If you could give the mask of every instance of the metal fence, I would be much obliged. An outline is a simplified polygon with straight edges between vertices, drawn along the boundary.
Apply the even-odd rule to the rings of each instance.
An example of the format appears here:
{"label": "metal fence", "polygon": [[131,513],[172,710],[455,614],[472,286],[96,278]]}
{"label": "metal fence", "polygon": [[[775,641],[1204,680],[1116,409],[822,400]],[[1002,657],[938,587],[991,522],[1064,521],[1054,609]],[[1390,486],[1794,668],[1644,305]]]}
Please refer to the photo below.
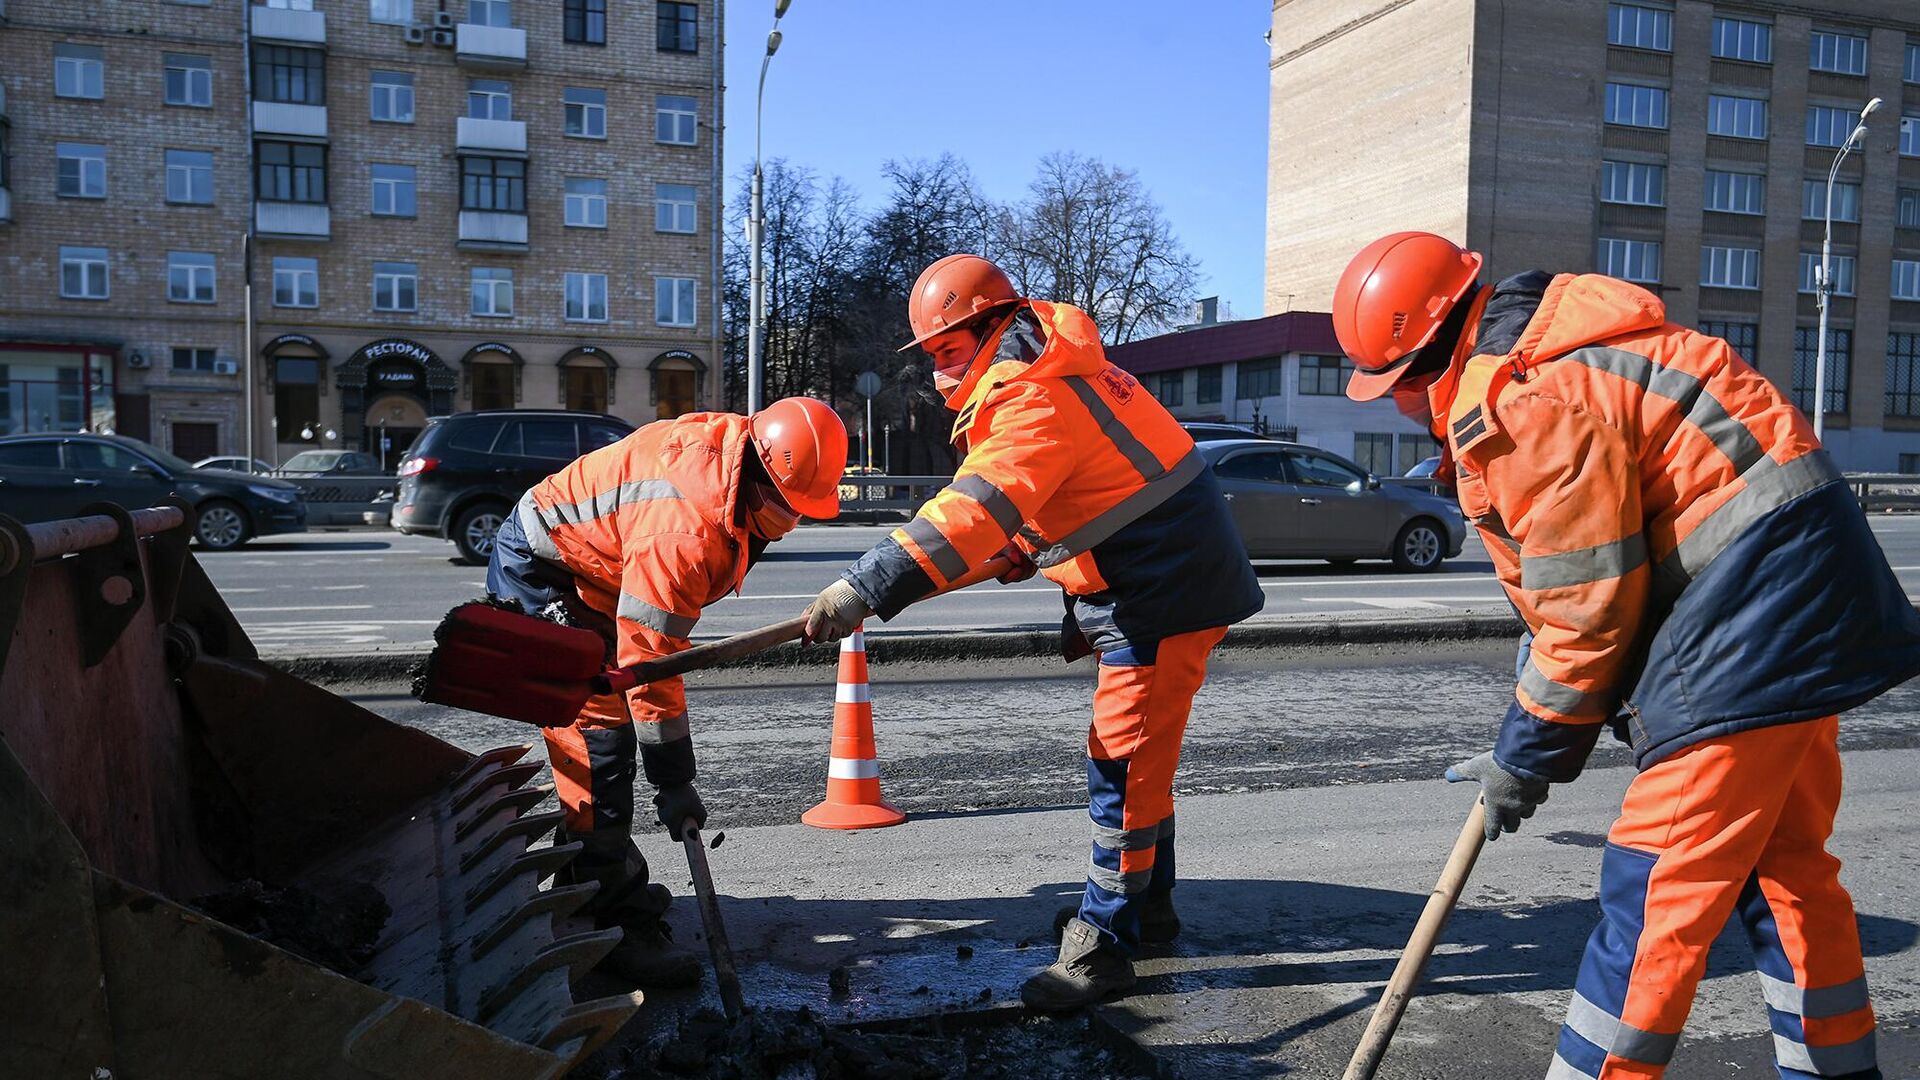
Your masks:
{"label": "metal fence", "polygon": [[1920,510],[1920,475],[1851,473],[1846,475],[1846,480],[1853,489],[1863,510],[1892,512]]}
{"label": "metal fence", "polygon": [[375,509],[376,501],[388,506],[397,488],[397,478],[389,476],[345,476],[341,477],[280,477],[299,488],[307,505],[309,526],[366,525],[366,513]]}

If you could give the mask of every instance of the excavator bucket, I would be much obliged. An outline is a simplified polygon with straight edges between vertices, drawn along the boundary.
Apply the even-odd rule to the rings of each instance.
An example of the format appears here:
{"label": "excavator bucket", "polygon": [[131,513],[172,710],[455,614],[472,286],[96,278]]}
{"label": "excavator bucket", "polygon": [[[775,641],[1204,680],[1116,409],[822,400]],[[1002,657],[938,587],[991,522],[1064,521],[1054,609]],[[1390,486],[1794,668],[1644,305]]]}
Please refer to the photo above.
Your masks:
{"label": "excavator bucket", "polygon": [[264,663],[188,550],[183,506],[129,512],[101,503],[78,518],[25,526],[0,515],[0,1076],[162,1079],[255,1076],[285,1078],[558,1077],[615,1033],[640,1004],[639,993],[575,1003],[570,980],[616,945],[620,931],[567,933],[567,919],[592,895],[592,886],[540,889],[578,845],[536,846],[558,823],[523,745],[472,755],[416,730],[394,724]]}

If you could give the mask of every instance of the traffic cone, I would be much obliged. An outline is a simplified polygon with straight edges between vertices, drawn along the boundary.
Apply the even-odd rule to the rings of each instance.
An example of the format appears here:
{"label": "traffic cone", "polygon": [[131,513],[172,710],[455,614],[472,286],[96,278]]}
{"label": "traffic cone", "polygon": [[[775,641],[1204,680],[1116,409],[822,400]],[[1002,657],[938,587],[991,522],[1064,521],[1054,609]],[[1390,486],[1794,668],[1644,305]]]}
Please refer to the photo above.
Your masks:
{"label": "traffic cone", "polygon": [[881,795],[874,738],[863,630],[857,629],[842,641],[837,675],[834,726],[825,800],[801,816],[802,823],[822,829],[852,830],[896,825],[905,821],[907,816],[884,801]]}

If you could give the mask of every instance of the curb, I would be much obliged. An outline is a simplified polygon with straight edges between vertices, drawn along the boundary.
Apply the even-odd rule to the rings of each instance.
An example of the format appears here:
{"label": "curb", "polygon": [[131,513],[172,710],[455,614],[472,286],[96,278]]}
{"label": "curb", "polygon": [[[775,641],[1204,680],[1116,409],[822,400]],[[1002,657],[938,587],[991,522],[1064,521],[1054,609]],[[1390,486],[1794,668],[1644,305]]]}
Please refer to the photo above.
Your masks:
{"label": "curb", "polygon": [[[1429,617],[1319,619],[1241,624],[1232,628],[1219,648],[1232,651],[1280,648],[1319,648],[1389,644],[1427,645],[1518,637],[1525,627],[1512,614],[1466,614]],[[1059,633],[1054,628],[1021,628],[944,632],[870,632],[867,636],[869,659],[872,663],[957,661],[1050,658],[1059,656]],[[264,661],[297,678],[324,683],[410,680],[426,658],[426,652],[398,651],[361,654],[261,656]],[[838,649],[809,648],[791,642],[718,668],[751,668],[836,664]]]}

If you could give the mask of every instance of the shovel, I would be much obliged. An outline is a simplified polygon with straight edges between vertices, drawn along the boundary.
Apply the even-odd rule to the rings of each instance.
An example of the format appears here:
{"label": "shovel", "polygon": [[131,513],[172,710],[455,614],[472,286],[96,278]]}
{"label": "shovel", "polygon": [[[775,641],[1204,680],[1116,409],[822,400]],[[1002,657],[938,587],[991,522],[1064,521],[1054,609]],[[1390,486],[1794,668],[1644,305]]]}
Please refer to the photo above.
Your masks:
{"label": "shovel", "polygon": [[[617,692],[761,652],[805,635],[805,617],[801,616],[621,668],[605,668],[605,640],[597,631],[562,625],[478,600],[452,609],[434,632],[436,645],[413,688],[415,698],[544,727],[571,726],[590,696]],[[998,577],[1013,567],[1008,558],[997,557],[922,600]]]}

